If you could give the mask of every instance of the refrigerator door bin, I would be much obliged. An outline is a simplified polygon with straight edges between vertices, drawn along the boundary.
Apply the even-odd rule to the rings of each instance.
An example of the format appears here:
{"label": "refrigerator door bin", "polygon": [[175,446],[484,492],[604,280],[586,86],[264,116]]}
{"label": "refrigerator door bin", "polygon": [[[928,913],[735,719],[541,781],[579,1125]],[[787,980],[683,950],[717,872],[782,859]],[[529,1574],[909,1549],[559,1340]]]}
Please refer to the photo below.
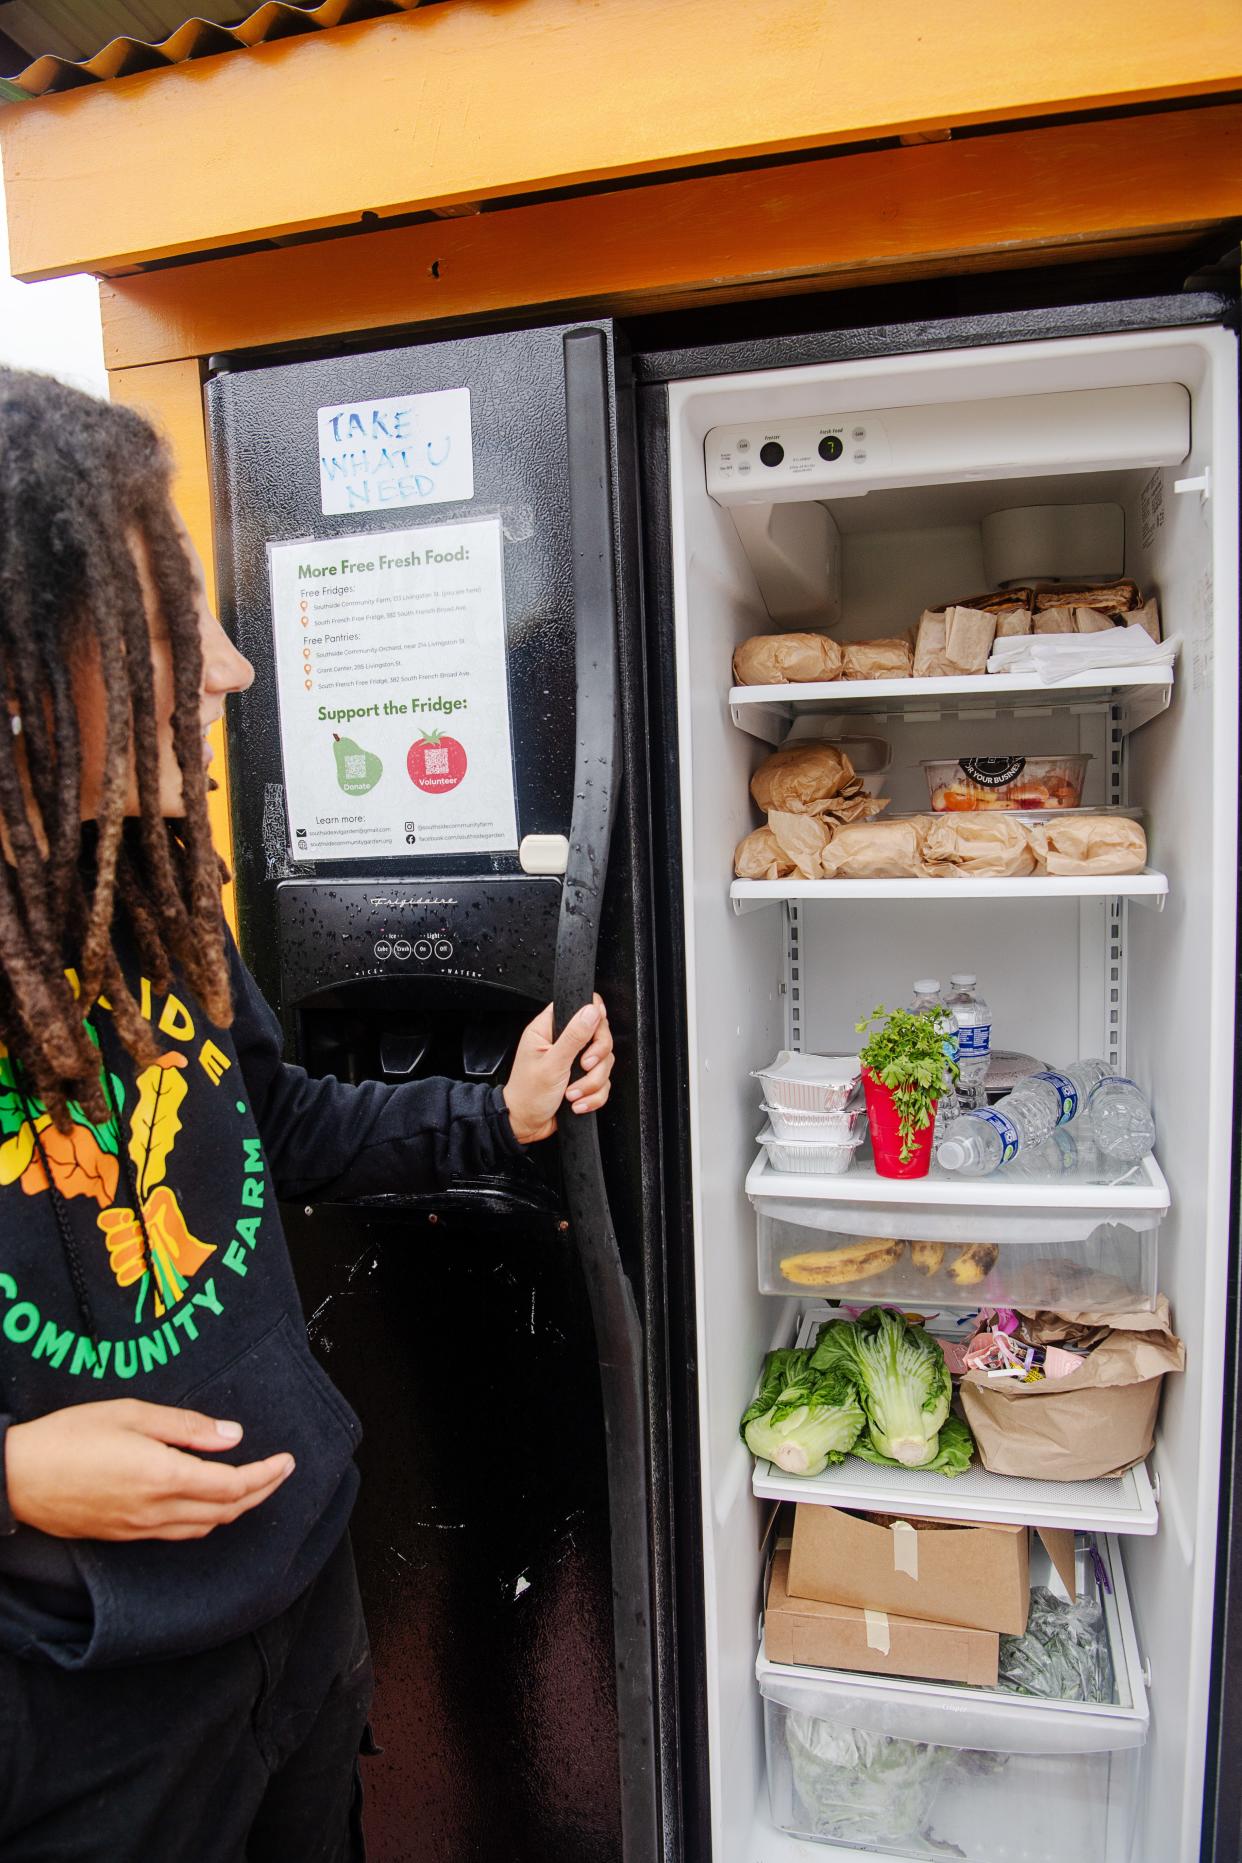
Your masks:
{"label": "refrigerator door bin", "polygon": [[761,1649],[755,1669],[763,1699],[771,1816],[778,1829],[814,1841],[900,1857],[965,1859],[967,1863],[994,1863],[1003,1857],[1029,1863],[1063,1863],[1070,1858],[1126,1863],[1130,1855],[1148,1722],[1146,1694],[1117,1542],[1105,1547],[1115,1593],[1104,1600],[1118,1699],[1112,1706],[1039,1701],[991,1691],[774,1665]]}
{"label": "refrigerator door bin", "polygon": [[[857,1304],[894,1303],[920,1308],[998,1306],[1091,1311],[1122,1299],[1135,1308],[1154,1309],[1157,1286],[1158,1231],[1103,1221],[1081,1235],[1052,1238],[1014,1212],[996,1213],[989,1237],[906,1237],[904,1223],[888,1232],[870,1222],[847,1229],[835,1226],[839,1215],[854,1223],[860,1214],[765,1198],[756,1204],[759,1289],[766,1294],[805,1294]],[[870,1263],[862,1251],[873,1241]]]}

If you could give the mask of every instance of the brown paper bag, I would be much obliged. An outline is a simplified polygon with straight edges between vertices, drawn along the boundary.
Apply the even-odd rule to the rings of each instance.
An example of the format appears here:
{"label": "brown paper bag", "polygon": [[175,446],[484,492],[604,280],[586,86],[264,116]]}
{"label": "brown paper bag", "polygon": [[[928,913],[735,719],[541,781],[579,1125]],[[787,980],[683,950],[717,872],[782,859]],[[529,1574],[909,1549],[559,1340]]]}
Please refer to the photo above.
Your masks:
{"label": "brown paper bag", "polygon": [[1036,851],[1048,873],[1055,875],[1124,875],[1142,872],[1147,860],[1147,839],[1141,823],[1118,816],[1087,816],[1071,815],[1061,819],[1052,818],[1032,826]]}
{"label": "brown paper bag", "polygon": [[895,878],[916,877],[919,871],[919,839],[917,822],[909,820],[861,823],[835,827],[820,859],[823,878]]}
{"label": "brown paper bag", "polygon": [[1032,633],[1032,616],[1029,608],[1024,606],[1004,609],[997,612],[996,639],[1028,634]]}
{"label": "brown paper bag", "polygon": [[1115,624],[1111,616],[1089,607],[1078,605],[1073,608],[1076,632],[1083,634],[1111,631]]}
{"label": "brown paper bag", "polygon": [[776,880],[791,877],[793,870],[792,864],[782,850],[770,828],[765,826],[751,832],[737,845],[734,858],[734,875],[740,879]]}
{"label": "brown paper bag", "polygon": [[821,858],[832,832],[832,826],[813,814],[773,810],[769,812],[768,826],[784,859],[790,863],[793,873],[801,877],[816,879],[822,877]]}
{"label": "brown paper bag", "polygon": [[1037,872],[1038,864],[1030,836],[1031,825],[1017,816],[992,811],[984,815],[938,814],[921,819],[921,872],[933,878],[974,877],[1021,877]]}
{"label": "brown paper bag", "polygon": [[750,788],[755,803],[764,813],[774,810],[806,812],[816,803],[838,795],[855,777],[853,766],[843,751],[834,745],[818,741],[804,740],[787,746],[770,755],[752,777]]}
{"label": "brown paper bag", "polygon": [[913,677],[957,677],[983,675],[997,628],[996,615],[956,604],[940,615],[926,610],[920,620],[913,665]]}
{"label": "brown paper bag", "polygon": [[911,677],[913,668],[913,651],[907,639],[893,639],[846,643],[843,648],[843,677],[847,679],[894,679]]}
{"label": "brown paper bag", "polygon": [[989,1379],[986,1372],[971,1371],[961,1380],[960,1399],[983,1465],[991,1473],[1038,1479],[1075,1481],[1116,1477],[1143,1460],[1151,1450],[1163,1375],[1184,1369],[1185,1346],[1172,1334],[1168,1302],[1161,1296],[1155,1312],[1121,1312],[1109,1315],[1112,1330],[1076,1371],[1066,1378],[1029,1384],[1012,1379]]}
{"label": "brown paper bag", "polygon": [[1162,638],[1158,602],[1153,596],[1140,607],[1128,613],[1125,618],[1127,624],[1137,624],[1142,626],[1155,643],[1159,644]]}
{"label": "brown paper bag", "polygon": [[1071,606],[1055,606],[1036,611],[1033,623],[1033,633],[1038,634],[1071,633],[1076,631],[1075,609]]}
{"label": "brown paper bag", "polygon": [[805,632],[751,637],[737,648],[733,657],[733,675],[735,683],[742,686],[805,682],[831,681],[840,678],[843,659],[841,645],[823,634]]}

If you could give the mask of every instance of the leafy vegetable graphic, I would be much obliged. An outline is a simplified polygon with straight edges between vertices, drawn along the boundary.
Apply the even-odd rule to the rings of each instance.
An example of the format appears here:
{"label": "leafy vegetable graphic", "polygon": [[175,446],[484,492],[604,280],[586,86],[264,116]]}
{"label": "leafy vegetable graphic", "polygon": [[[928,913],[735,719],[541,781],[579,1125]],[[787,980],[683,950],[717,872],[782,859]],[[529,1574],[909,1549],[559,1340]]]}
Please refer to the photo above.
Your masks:
{"label": "leafy vegetable graphic", "polygon": [[188,1091],[182,1074],[187,1065],[184,1055],[170,1051],[160,1057],[139,1076],[136,1084],[138,1096],[131,1122],[131,1134],[128,1151],[138,1174],[138,1191],[144,1205],[149,1191],[163,1181],[169,1153],[181,1128],[179,1108]]}
{"label": "leafy vegetable graphic", "polygon": [[[159,1185],[144,1202],[143,1212],[155,1276],[153,1311],[157,1318],[182,1299],[189,1282],[216,1248],[191,1235],[174,1191],[166,1185]],[[134,1210],[113,1208],[102,1210],[96,1221],[105,1237],[111,1268],[120,1287],[140,1283],[134,1323],[142,1318],[150,1278],[144,1257],[142,1228]]]}

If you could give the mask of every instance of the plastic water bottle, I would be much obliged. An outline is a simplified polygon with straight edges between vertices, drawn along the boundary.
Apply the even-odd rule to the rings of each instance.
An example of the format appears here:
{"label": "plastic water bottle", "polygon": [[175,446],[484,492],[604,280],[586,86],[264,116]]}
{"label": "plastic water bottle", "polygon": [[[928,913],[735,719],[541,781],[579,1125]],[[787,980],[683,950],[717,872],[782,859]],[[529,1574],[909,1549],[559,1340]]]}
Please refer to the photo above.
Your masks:
{"label": "plastic water bottle", "polygon": [[942,1138],[936,1140],[935,1161],[945,1169],[969,1177],[982,1176],[1012,1162],[1020,1153],[1029,1154],[1046,1143],[1058,1126],[1059,1101],[1056,1092],[1048,1083],[1028,1080],[992,1107],[977,1108],[961,1114]]}
{"label": "plastic water bottle", "polygon": [[[943,995],[938,978],[923,978],[915,981],[909,1007],[915,1013],[933,1018],[944,1039],[944,1051],[948,1062],[958,1062],[958,1038],[956,1021]],[[934,1129],[936,1137],[960,1116],[961,1108],[952,1076],[946,1069],[938,1098]]]}
{"label": "plastic water bottle", "polygon": [[1114,1163],[1136,1164],[1152,1151],[1155,1139],[1155,1125],[1146,1097],[1131,1079],[1106,1074],[1090,1093],[1089,1104],[1090,1124],[1097,1149]]}
{"label": "plastic water bottle", "polygon": [[975,974],[959,973],[951,977],[952,992],[947,999],[957,1027],[960,1073],[957,1085],[959,1102],[964,1107],[975,1108],[986,1104],[985,1084],[990,1058],[991,1013],[976,986]]}
{"label": "plastic water bottle", "polygon": [[1027,1078],[1014,1091],[1020,1091],[1033,1080],[1047,1083],[1057,1092],[1060,1102],[1058,1125],[1068,1125],[1086,1111],[1091,1094],[1100,1082],[1108,1076],[1108,1069],[1100,1059],[1091,1059],[1075,1063],[1060,1070],[1043,1071]]}

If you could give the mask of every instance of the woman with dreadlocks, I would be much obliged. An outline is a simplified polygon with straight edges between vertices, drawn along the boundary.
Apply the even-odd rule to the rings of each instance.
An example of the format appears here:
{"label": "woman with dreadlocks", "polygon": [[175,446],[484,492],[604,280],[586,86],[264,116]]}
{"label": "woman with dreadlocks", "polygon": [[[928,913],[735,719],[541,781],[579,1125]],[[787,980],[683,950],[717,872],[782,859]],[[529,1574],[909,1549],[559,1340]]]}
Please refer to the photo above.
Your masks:
{"label": "woman with dreadlocks", "polygon": [[494,1168],[552,1131],[563,1100],[583,1114],[607,1100],[614,1052],[598,997],[553,1042],[550,1009],[526,1029],[504,1090],[439,1080],[351,1088],[282,1063],[279,1031],[227,933],[208,825],[205,733],[253,673],[217,623],[170,501],[168,457],[144,420],[43,378],[0,371],[0,1853],[6,1860],[155,1858],[160,1863],[333,1863],[362,1855],[355,1763],[370,1701],[370,1666],[346,1531],[357,1484],[358,1423],[310,1354],[276,1207],[277,1198],[428,1188]]}

